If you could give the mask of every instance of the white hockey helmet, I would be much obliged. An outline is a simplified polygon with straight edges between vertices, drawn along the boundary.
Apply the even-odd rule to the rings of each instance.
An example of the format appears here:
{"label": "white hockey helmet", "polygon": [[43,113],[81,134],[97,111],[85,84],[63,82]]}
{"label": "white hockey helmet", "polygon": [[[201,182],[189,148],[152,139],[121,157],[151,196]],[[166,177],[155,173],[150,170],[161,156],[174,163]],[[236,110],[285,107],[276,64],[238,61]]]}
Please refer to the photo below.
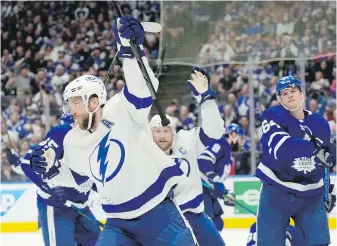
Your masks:
{"label": "white hockey helmet", "polygon": [[[159,115],[154,115],[150,121],[151,134],[153,129],[159,127],[163,127],[161,121],[161,119]],[[173,139],[172,144],[170,148],[172,148],[172,146],[174,146],[175,139],[176,133],[176,126],[172,118],[168,115],[166,115],[170,122],[168,126],[171,128],[173,136]]]}
{"label": "white hockey helmet", "polygon": [[[68,104],[68,100],[73,97],[81,97],[85,106],[86,111],[89,115],[89,120],[88,129],[90,129],[92,121],[92,116],[98,109],[102,105],[106,104],[107,100],[107,92],[104,84],[102,80],[95,76],[91,75],[83,75],[70,82],[66,87],[63,93],[63,99],[66,104]],[[88,106],[89,98],[94,95],[98,96],[99,103],[98,107],[92,112],[88,112]],[[64,107],[65,114],[68,110],[69,113],[69,109]]]}

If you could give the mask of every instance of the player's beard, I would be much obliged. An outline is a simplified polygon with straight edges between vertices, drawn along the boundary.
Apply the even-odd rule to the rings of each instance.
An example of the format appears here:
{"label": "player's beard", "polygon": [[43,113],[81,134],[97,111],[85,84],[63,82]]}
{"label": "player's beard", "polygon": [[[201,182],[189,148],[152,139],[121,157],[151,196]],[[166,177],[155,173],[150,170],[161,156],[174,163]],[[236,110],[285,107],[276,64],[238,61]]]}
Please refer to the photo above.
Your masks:
{"label": "player's beard", "polygon": [[[88,129],[89,121],[89,113],[86,117],[86,118],[83,119],[82,122],[79,122],[79,126],[82,130],[86,130]],[[95,112],[92,116],[92,120],[91,127],[92,127],[95,121],[95,116],[96,118]]]}
{"label": "player's beard", "polygon": [[157,143],[158,147],[163,151],[165,152],[171,149],[172,143],[172,141],[168,141],[164,144]]}

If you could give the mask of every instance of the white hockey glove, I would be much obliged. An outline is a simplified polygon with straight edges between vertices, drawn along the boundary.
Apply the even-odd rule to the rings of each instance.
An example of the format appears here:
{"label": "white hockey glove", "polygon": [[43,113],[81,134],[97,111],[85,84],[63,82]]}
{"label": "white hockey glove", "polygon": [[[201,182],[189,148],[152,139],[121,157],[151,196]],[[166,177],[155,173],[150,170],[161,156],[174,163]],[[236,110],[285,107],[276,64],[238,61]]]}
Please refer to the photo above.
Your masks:
{"label": "white hockey glove", "polygon": [[194,68],[191,73],[191,79],[187,81],[187,85],[194,97],[200,105],[205,101],[207,100],[214,99],[215,97],[215,93],[211,90],[210,83],[210,77],[208,73],[204,70],[200,68]]}

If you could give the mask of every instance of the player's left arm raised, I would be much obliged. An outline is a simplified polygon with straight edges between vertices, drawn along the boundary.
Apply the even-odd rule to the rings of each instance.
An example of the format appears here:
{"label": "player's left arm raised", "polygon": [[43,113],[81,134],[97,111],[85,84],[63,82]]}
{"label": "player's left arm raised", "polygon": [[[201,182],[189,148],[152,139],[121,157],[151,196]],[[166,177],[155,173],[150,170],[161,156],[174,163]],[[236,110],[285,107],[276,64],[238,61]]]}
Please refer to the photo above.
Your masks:
{"label": "player's left arm raised", "polygon": [[200,139],[201,145],[198,151],[201,152],[205,147],[210,145],[217,139],[221,138],[224,133],[224,124],[217,106],[215,100],[216,94],[211,90],[210,83],[210,77],[207,71],[200,68],[194,68],[191,73],[191,79],[186,82],[188,87],[199,104],[201,112],[201,126],[197,129],[196,134],[198,134]]}
{"label": "player's left arm raised", "polygon": [[115,38],[118,48],[118,57],[123,58],[123,67],[126,84],[122,92],[123,97],[126,99],[126,107],[132,119],[139,124],[147,123],[149,114],[153,101],[149,90],[147,86],[141,70],[132,52],[129,42],[129,40],[134,40],[138,51],[143,61],[152,83],[155,90],[157,90],[159,83],[148,63],[143,49],[144,35],[144,30],[141,24],[133,16],[125,16],[117,20],[113,28]]}

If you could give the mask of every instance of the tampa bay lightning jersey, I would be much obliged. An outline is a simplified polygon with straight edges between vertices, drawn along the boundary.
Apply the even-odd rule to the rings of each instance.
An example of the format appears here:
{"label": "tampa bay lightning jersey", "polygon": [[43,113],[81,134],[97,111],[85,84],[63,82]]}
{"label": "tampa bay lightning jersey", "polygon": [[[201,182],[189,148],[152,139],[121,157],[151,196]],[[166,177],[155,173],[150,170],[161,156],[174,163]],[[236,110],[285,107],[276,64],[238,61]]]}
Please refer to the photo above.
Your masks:
{"label": "tampa bay lightning jersey", "polygon": [[[294,226],[290,225],[287,227],[286,236],[286,240],[284,244],[286,246],[305,246],[307,245],[305,241],[304,237],[301,231],[296,229]],[[250,228],[250,230],[247,242],[247,246],[257,246],[257,238],[256,221]]]}
{"label": "tampa bay lightning jersey", "polygon": [[203,181],[208,182],[208,176],[210,175],[214,176],[214,174],[219,176],[219,181],[224,182],[230,173],[231,169],[232,160],[231,159],[231,147],[225,138],[221,137],[209,146],[199,155],[198,159],[198,163],[201,174],[202,172],[202,177]]}
{"label": "tampa bay lightning jersey", "polygon": [[182,212],[187,212],[200,213],[204,211],[204,207],[202,193],[202,186],[200,178],[200,173],[197,161],[198,157],[209,144],[213,142],[223,134],[224,134],[223,121],[219,113],[215,100],[207,100],[200,106],[201,112],[201,127],[195,127],[189,130],[180,130],[175,137],[172,148],[172,154],[170,155],[182,170],[188,178],[189,182],[187,183],[185,189],[189,189],[189,193],[182,192],[178,195],[176,197],[177,202]]}
{"label": "tampa bay lightning jersey", "polygon": [[285,109],[280,105],[265,110],[262,115],[262,130],[263,134],[261,138],[262,148],[263,155],[255,175],[263,181],[286,191],[297,194],[299,196],[308,196],[322,194],[324,189],[324,184],[323,180],[324,174],[324,165],[321,164],[317,157],[313,156],[314,146],[311,140],[312,135],[326,146],[330,145],[330,129],[326,120],[319,114],[304,110],[305,116],[304,120],[299,120],[294,117]]}
{"label": "tampa bay lightning jersey", "polygon": [[[70,169],[83,176],[88,176],[96,185],[98,193],[101,197],[102,207],[108,218],[134,219],[151,210],[162,202],[168,197],[174,187],[181,182],[187,182],[187,178],[177,165],[155,144],[149,133],[148,115],[153,102],[136,59],[127,59],[122,60],[126,84],[122,91],[108,100],[103,109],[102,118],[96,130],[91,133],[76,127],[69,131],[64,140],[64,159],[70,165]],[[158,88],[159,83],[149,66],[147,59],[143,58],[144,63],[155,89]]]}
{"label": "tampa bay lightning jersey", "polygon": [[63,141],[65,136],[73,127],[68,124],[63,125],[58,125],[51,129],[47,134],[44,141],[38,144],[45,149],[52,148],[55,153],[55,161],[53,166],[46,173],[39,175],[32,170],[29,165],[32,151],[37,146],[32,146],[28,152],[24,156],[21,162],[21,168],[28,178],[30,178],[38,187],[37,191],[38,199],[49,205],[52,205],[50,198],[50,196],[43,187],[49,186],[51,188],[58,186],[66,187],[66,191],[69,197],[69,200],[76,203],[83,203],[88,200],[88,197],[93,183],[86,177],[81,176],[70,170],[62,158],[63,158]]}

